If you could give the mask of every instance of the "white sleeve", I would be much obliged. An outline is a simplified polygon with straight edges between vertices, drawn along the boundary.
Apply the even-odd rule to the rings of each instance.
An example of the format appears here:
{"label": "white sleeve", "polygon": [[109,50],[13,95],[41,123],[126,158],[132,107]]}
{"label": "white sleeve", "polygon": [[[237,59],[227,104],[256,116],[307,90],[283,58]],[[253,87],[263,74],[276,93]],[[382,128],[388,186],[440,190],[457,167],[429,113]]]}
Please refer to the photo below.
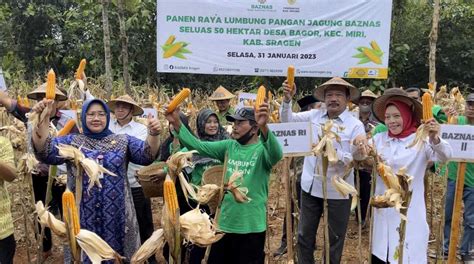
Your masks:
{"label": "white sleeve", "polygon": [[285,123],[286,122],[304,122],[311,121],[312,116],[316,110],[307,111],[298,113],[293,113],[292,110],[292,105],[290,101],[290,103],[282,102],[281,106],[280,107],[280,116],[281,122]]}
{"label": "white sleeve", "polygon": [[443,163],[447,161],[452,155],[452,149],[448,142],[440,138],[440,142],[439,143],[435,145],[429,142],[429,140],[425,141],[427,144],[425,147],[425,154],[428,160],[441,162]]}

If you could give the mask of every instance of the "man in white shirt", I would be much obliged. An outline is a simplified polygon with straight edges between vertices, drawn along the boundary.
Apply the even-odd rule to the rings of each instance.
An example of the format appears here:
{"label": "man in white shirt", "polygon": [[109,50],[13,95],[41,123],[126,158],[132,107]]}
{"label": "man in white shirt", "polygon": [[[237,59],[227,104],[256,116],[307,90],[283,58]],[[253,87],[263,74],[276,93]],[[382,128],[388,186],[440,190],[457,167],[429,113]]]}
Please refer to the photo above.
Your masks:
{"label": "man in white shirt", "polygon": [[[144,111],[129,95],[124,95],[112,100],[107,103],[116,118],[110,121],[109,129],[116,134],[126,134],[137,138],[141,140],[146,140],[148,134],[147,127],[144,125],[134,121],[133,116],[143,115]],[[142,188],[138,182],[136,177],[136,173],[142,166],[130,162],[128,165],[127,176],[131,189],[139,227],[141,242],[142,244],[150,237],[154,230],[150,199],[145,196]],[[150,258],[150,263],[156,263],[155,258]]]}
{"label": "man in white shirt", "polygon": [[[329,165],[327,173],[327,193],[330,251],[330,263],[340,263],[350,212],[350,199],[339,194],[330,183],[333,176],[338,175],[342,177],[347,167],[353,161],[351,144],[355,141],[366,141],[366,136],[363,124],[349,113],[346,107],[349,100],[354,101],[360,94],[357,88],[340,78],[335,77],[315,89],[314,96],[325,103],[326,109],[321,110],[315,109],[305,112],[293,113],[291,101],[296,91],[296,86],[290,88],[287,83],[283,83],[284,91],[284,99],[280,109],[282,122],[312,122],[314,143],[318,141],[318,134],[321,134],[321,127],[327,120],[332,119],[336,125],[343,129],[332,128],[341,137],[341,143],[334,142],[338,160],[335,165]],[[298,262],[304,264],[314,264],[314,255],[316,234],[323,211],[323,192],[322,161],[321,157],[313,156],[307,156],[304,160],[301,184],[302,191],[301,198],[300,222],[298,228]],[[346,180],[349,184],[354,185],[354,178],[352,170]]]}

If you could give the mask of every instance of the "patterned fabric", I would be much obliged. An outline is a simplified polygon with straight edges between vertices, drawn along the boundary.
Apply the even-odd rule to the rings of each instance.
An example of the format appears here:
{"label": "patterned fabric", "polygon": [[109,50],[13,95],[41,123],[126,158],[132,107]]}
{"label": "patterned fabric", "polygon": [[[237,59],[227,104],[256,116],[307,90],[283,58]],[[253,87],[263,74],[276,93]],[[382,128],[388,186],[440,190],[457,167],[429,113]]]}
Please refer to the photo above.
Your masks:
{"label": "patterned fabric", "polygon": [[[131,162],[141,165],[149,165],[156,158],[152,156],[150,148],[147,143],[131,136],[125,135],[110,135],[101,139],[93,139],[83,135],[67,135],[69,136],[48,139],[44,153],[37,153],[37,157],[41,160],[52,165],[64,163],[64,159],[58,158],[58,151],[56,147],[59,143],[80,147],[86,157],[96,160],[104,167],[117,175],[116,177],[105,174],[100,180],[102,188],[95,186],[88,193],[87,189],[89,177],[83,173],[82,186],[82,198],[80,206],[80,216],[81,228],[93,231],[107,242],[117,252],[129,260],[140,244],[139,231],[130,188],[127,178],[127,163]],[[68,169],[68,187],[75,192],[75,174],[76,169],[71,162],[66,161]],[[86,264],[91,262],[85,256],[83,260]]]}
{"label": "patterned fabric", "polygon": [[[5,187],[5,183],[0,176],[0,241],[14,233],[13,221],[11,213],[11,207],[9,195]],[[0,137],[0,162],[9,164],[14,167],[14,155],[12,146],[8,139],[4,137]]]}

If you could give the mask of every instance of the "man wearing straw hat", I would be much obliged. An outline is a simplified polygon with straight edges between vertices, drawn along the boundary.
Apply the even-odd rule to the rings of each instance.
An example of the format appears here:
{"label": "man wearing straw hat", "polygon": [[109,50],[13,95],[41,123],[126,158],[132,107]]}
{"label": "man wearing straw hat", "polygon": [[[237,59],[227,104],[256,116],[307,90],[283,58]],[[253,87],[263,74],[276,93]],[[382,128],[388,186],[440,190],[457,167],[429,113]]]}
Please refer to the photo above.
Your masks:
{"label": "man wearing straw hat", "polygon": [[[38,173],[32,174],[32,182],[35,199],[35,202],[42,201],[44,204],[47,190],[49,170],[49,166],[45,164],[41,163],[38,166]],[[67,98],[66,92],[56,86],[55,93],[56,95],[52,113],[50,117],[51,123],[59,130],[63,127],[70,118],[62,114],[59,110],[65,107]],[[32,111],[32,109],[21,105],[15,100],[10,98],[4,93],[0,91],[0,105],[3,105],[9,113],[19,120],[26,124],[28,121],[27,114]],[[54,213],[62,212],[62,201],[61,196],[65,189],[65,187],[60,184],[54,179],[51,191],[52,198],[49,204],[49,210]],[[43,260],[45,260],[51,255],[52,243],[52,238],[50,228],[45,228],[43,242]],[[41,102],[46,95],[46,83],[44,83],[26,95],[29,99]],[[76,125],[74,126],[70,133],[78,133],[79,131]],[[65,167],[60,166],[58,169],[58,176],[63,171],[65,171]]]}
{"label": "man wearing straw hat", "polygon": [[[126,134],[130,136],[133,136],[141,140],[146,140],[148,134],[147,127],[144,125],[134,121],[132,117],[142,115],[144,111],[133,99],[132,97],[126,94],[115,99],[110,100],[107,104],[114,114],[115,119],[110,123],[109,128],[114,134]],[[127,171],[128,181],[131,189],[139,227],[141,242],[142,244],[150,237],[154,230],[150,199],[145,196],[143,190],[136,177],[136,173],[142,166],[129,162]],[[150,258],[150,263],[156,263],[155,258]]]}
{"label": "man wearing straw hat", "polygon": [[[293,114],[291,102],[292,98],[296,92],[296,86],[290,88],[285,80],[283,84],[284,90],[284,99],[280,109],[282,122],[311,122],[313,126],[313,140],[317,142],[320,129],[322,124],[329,120],[333,120],[336,125],[345,127],[337,132],[341,139],[341,143],[335,142],[334,146],[336,150],[338,160],[335,165],[329,165],[327,173],[327,198],[323,194],[322,158],[313,156],[305,157],[301,181],[301,204],[300,223],[298,227],[298,257],[299,263],[308,264],[314,264],[314,256],[316,233],[324,207],[324,199],[327,199],[328,209],[328,222],[330,250],[330,263],[340,263],[350,212],[351,201],[337,192],[331,184],[331,178],[337,175],[342,176],[352,161],[351,143],[356,141],[365,142],[366,138],[363,124],[356,118],[351,115],[346,108],[349,100],[356,100],[360,93],[356,87],[339,77],[335,77],[316,88],[314,94],[317,99],[325,103],[327,109],[321,110],[314,110]],[[346,181],[353,186],[353,172],[351,171]]]}
{"label": "man wearing straw hat", "polygon": [[[372,111],[372,105],[374,101],[378,96],[371,91],[370,89],[364,90],[359,98],[355,103],[358,104],[359,110],[359,120],[363,123],[365,131],[367,134],[371,132],[371,130],[381,123],[377,120]],[[365,226],[365,222],[367,213],[367,210],[370,198],[371,180],[371,170],[372,166],[368,166],[363,164],[362,165],[359,171],[360,185],[360,191],[359,198],[360,196],[361,214],[361,219],[358,219],[358,214],[356,214],[357,219]]]}
{"label": "man wearing straw hat", "polygon": [[235,113],[235,111],[230,105],[230,100],[236,96],[230,92],[225,88],[223,86],[219,86],[213,93],[209,98],[209,100],[214,101],[218,110],[217,114],[219,119],[219,122],[224,125],[227,124],[226,116],[227,116],[231,115]]}

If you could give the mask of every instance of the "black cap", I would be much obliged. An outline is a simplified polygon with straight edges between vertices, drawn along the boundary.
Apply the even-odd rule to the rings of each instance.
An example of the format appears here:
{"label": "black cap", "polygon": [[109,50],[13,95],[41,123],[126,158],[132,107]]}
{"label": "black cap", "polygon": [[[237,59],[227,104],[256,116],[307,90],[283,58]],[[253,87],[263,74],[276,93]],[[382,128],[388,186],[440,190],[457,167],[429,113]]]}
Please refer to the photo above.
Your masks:
{"label": "black cap", "polygon": [[242,121],[247,120],[251,121],[249,120],[255,121],[255,115],[254,108],[250,107],[243,107],[236,110],[235,114],[226,116],[226,120],[230,122],[234,122],[237,120]]}
{"label": "black cap", "polygon": [[307,106],[317,102],[320,102],[312,95],[308,95],[298,100],[297,103],[301,109],[303,109],[307,107]]}

